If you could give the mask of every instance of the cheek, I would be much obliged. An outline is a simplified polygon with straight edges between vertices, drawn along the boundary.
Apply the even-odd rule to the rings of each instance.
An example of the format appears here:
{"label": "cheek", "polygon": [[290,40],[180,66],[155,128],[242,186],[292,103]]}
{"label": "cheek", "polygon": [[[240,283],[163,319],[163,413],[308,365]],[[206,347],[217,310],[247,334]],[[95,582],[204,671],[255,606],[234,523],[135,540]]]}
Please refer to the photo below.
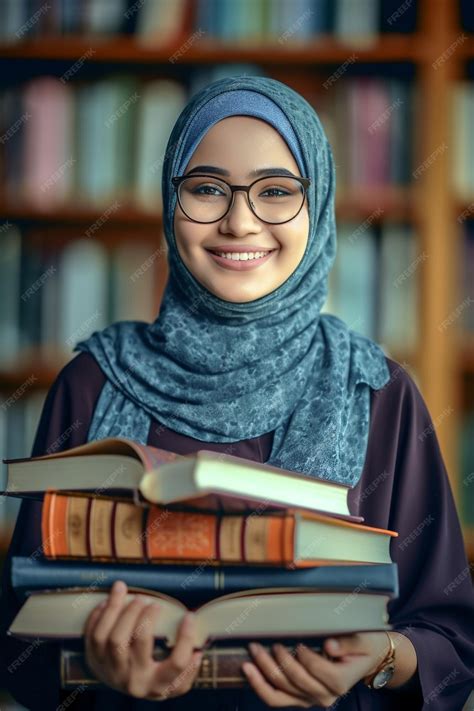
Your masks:
{"label": "cheek", "polygon": [[282,251],[290,251],[296,254],[303,254],[305,250],[309,234],[309,226],[307,218],[304,215],[301,220],[296,221],[290,225],[286,225],[286,230],[283,225],[277,234],[275,231],[275,238],[279,241]]}
{"label": "cheek", "polygon": [[201,269],[207,267],[209,258],[201,245],[207,242],[209,235],[206,226],[200,226],[196,224],[191,224],[184,221],[177,220],[175,231],[176,244],[178,253],[182,260],[190,270]]}
{"label": "cheek", "polygon": [[190,254],[199,244],[201,238],[199,234],[200,230],[198,225],[193,225],[186,221],[177,217],[174,222],[174,232],[177,246],[180,252]]}

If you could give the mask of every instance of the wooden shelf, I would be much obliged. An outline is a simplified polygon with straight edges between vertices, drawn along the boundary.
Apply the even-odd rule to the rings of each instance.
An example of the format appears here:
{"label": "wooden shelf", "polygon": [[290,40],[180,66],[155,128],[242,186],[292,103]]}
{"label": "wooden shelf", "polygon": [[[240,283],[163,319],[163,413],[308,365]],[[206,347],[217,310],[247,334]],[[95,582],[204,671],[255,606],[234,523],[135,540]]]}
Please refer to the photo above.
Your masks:
{"label": "wooden shelf", "polygon": [[49,354],[44,351],[30,349],[16,359],[14,363],[10,367],[5,365],[0,370],[0,387],[3,396],[2,401],[13,395],[14,391],[26,383],[28,383],[28,391],[43,389],[48,389],[51,385],[64,365],[71,359],[67,354],[60,354],[53,351]]}
{"label": "wooden shelf", "polygon": [[77,204],[67,204],[61,205],[54,209],[42,210],[37,206],[20,202],[10,202],[0,199],[0,220],[8,220],[45,223],[49,222],[58,223],[72,223],[93,225],[96,221],[104,217],[104,222],[114,224],[121,223],[145,225],[161,228],[162,220],[161,212],[155,212],[147,211],[129,202],[121,203],[119,196],[115,201],[119,205],[116,209],[108,210],[114,203],[114,198],[107,204],[96,208],[76,206]]}
{"label": "wooden shelf", "polygon": [[339,219],[345,220],[362,219],[370,217],[372,222],[379,223],[387,219],[408,220],[415,220],[415,202],[414,191],[407,187],[389,186],[378,188],[363,188],[340,194],[336,196],[336,212]]}
{"label": "wooden shelf", "polygon": [[463,57],[468,60],[474,60],[474,34],[465,32],[464,33],[468,38],[461,44],[459,48],[461,52]]}
{"label": "wooden shelf", "polygon": [[[175,62],[186,65],[240,62],[249,62],[266,65],[319,63],[323,64],[342,63],[354,55],[359,62],[414,62],[427,55],[430,47],[422,34],[397,34],[387,33],[368,45],[340,43],[331,36],[321,36],[310,42],[288,42],[284,44],[274,41],[268,42],[261,40],[230,44],[201,38],[192,45]],[[156,46],[138,42],[131,36],[102,37],[98,36],[71,36],[34,39],[0,45],[0,59],[43,60],[77,60],[83,57],[89,62],[168,63],[175,52],[179,51],[188,36],[165,46]]]}
{"label": "wooden shelf", "polygon": [[460,199],[455,196],[452,200],[454,213],[454,217],[458,224],[461,224],[467,220],[474,220],[474,189],[471,200],[465,199]]}

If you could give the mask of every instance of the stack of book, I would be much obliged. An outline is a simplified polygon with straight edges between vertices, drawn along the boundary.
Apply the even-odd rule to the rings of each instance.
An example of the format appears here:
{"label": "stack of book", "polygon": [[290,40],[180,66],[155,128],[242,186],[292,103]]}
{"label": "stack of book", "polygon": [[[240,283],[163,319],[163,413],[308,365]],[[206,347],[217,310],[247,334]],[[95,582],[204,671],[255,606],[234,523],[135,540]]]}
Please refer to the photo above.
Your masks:
{"label": "stack of book", "polygon": [[390,560],[390,542],[397,532],[365,526],[362,517],[350,515],[347,498],[349,487],[227,454],[203,450],[185,456],[118,437],[91,442],[66,451],[35,458],[6,460],[8,471],[7,495],[42,498],[41,555],[12,558],[12,585],[23,604],[7,632],[19,638],[60,641],[62,682],[65,688],[81,683],[100,684],[86,667],[83,646],[83,628],[89,613],[106,598],[114,581],[121,578],[129,587],[128,597],[136,593],[160,602],[162,610],[154,628],[156,659],[165,658],[175,641],[180,621],[188,608],[197,612],[197,645],[205,651],[194,687],[242,686],[248,683],[239,666],[248,658],[247,643],[258,639],[268,647],[277,639],[291,646],[304,638],[310,648],[320,650],[324,636],[390,628],[386,604],[398,594],[397,565]]}

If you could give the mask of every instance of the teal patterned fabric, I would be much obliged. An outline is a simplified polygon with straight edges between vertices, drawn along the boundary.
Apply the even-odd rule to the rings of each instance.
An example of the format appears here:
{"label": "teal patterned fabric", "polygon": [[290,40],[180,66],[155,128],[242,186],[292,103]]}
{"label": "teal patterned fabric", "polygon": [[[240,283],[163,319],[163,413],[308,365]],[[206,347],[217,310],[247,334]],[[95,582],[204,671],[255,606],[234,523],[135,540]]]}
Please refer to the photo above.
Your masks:
{"label": "teal patterned fabric", "polygon": [[[335,194],[335,171],[331,150],[316,112],[302,96],[283,83],[267,77],[237,76],[215,81],[193,96],[180,115],[170,136],[163,166],[164,231],[169,250],[169,275],[159,315],[153,323],[124,321],[115,323],[76,345],[74,350],[91,352],[108,378],[96,406],[88,437],[89,441],[109,436],[127,436],[146,443],[151,419],[200,442],[196,449],[205,448],[207,442],[229,443],[256,437],[274,430],[273,446],[268,464],[354,486],[360,478],[366,454],[370,415],[370,388],[379,389],[389,381],[389,371],[383,350],[374,342],[349,328],[339,317],[319,313],[327,296],[327,279],[336,255]],[[183,165],[185,147],[190,145],[190,134],[205,114],[211,126],[214,107],[232,103],[232,91],[254,91],[257,100],[245,107],[248,116],[259,103],[258,95],[270,100],[286,115],[298,140],[306,177],[312,178],[307,198],[310,217],[309,238],[304,256],[293,274],[276,290],[252,302],[234,303],[220,299],[198,282],[183,263],[176,248],[173,225],[176,196],[170,180]]]}

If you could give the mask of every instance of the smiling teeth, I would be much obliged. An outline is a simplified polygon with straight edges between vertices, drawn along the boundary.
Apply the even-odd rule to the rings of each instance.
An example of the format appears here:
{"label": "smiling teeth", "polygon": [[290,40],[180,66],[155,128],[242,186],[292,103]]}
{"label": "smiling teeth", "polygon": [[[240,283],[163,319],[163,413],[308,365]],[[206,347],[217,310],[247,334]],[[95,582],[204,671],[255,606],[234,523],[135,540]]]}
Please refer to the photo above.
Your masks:
{"label": "smiling teeth", "polygon": [[242,260],[243,261],[256,259],[261,258],[267,255],[270,252],[268,251],[264,252],[257,252],[247,253],[249,252],[241,253],[230,253],[216,252],[219,256],[236,261]]}

